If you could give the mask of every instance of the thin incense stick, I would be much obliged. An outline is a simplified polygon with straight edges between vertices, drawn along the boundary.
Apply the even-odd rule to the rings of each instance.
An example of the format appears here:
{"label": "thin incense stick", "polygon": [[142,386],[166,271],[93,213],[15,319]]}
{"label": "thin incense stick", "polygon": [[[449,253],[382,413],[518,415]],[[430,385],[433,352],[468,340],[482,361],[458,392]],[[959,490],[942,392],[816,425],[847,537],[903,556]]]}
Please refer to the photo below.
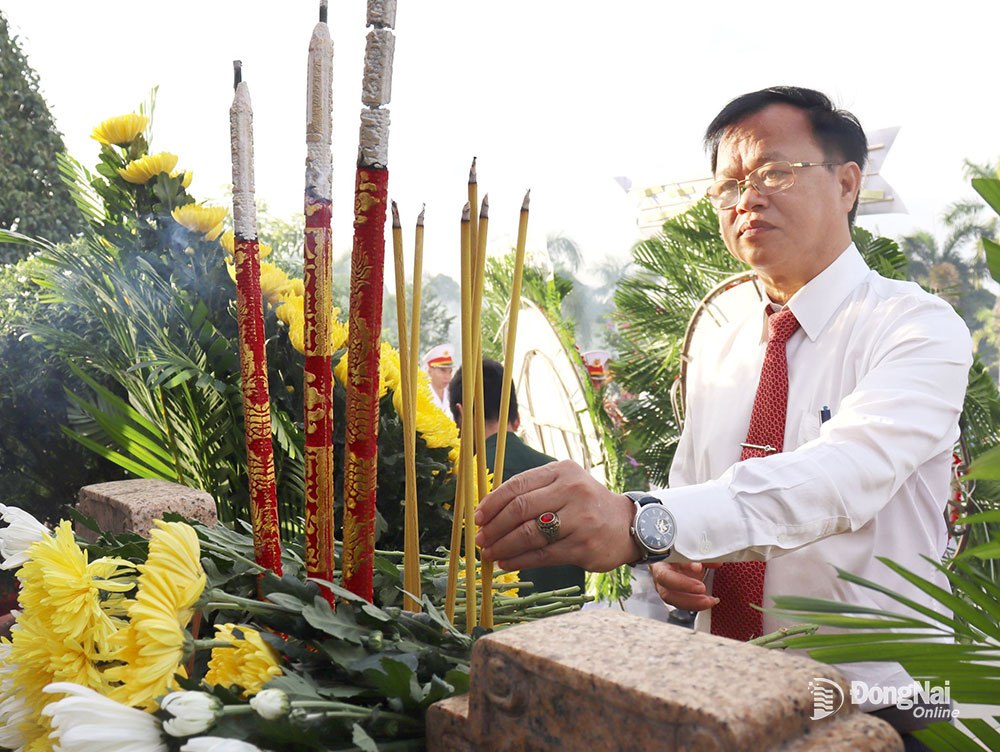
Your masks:
{"label": "thin incense stick", "polygon": [[384,230],[388,181],[387,158],[389,111],[381,107],[390,101],[391,78],[394,38],[391,30],[395,16],[395,2],[391,0],[368,0],[368,24],[376,27],[367,36],[362,92],[361,129],[355,195],[355,225],[351,275],[344,485],[345,500],[342,569],[342,581],[346,588],[370,601],[373,597],[374,531],[377,471],[377,446],[380,342],[384,251]]}
{"label": "thin incense stick", "polygon": [[422,208],[417,220],[415,233],[414,264],[412,281],[411,328],[409,346],[409,363],[405,364],[401,361],[401,376],[405,374],[409,381],[412,410],[412,417],[408,428],[414,447],[414,487],[413,504],[406,508],[406,532],[410,547],[415,552],[413,560],[413,579],[410,592],[419,600],[421,592],[419,561],[420,542],[419,527],[419,498],[416,486],[415,463],[416,431],[416,423],[418,399],[418,357],[420,342],[421,294],[424,208]]}
{"label": "thin incense stick", "polygon": [[[476,276],[473,294],[473,320],[474,344],[476,353],[475,362],[476,388],[474,398],[475,435],[477,468],[477,492],[470,509],[474,516],[475,508],[488,492],[487,468],[485,444],[485,417],[481,323],[482,319],[482,304],[488,221],[488,195],[484,195],[479,220],[479,233],[475,272]],[[483,598],[482,603],[482,619],[484,628],[492,628],[493,617],[492,610],[492,564],[487,572],[484,560],[481,576]]]}
{"label": "thin incense stick", "polygon": [[420,602],[409,595],[419,596],[419,549],[414,547],[413,512],[416,504],[415,435],[412,429],[413,425],[414,399],[408,371],[409,365],[409,355],[406,306],[406,298],[402,232],[397,205],[395,201],[391,202],[398,337],[400,365],[400,386],[402,393],[402,417],[404,448],[405,491],[404,502],[404,608],[409,611],[421,611]]}
{"label": "thin incense stick", "polygon": [[252,109],[248,87],[241,79],[241,62],[234,61],[235,94],[230,113],[232,162],[238,332],[248,476],[255,557],[256,563],[281,575],[282,569],[270,420],[270,404],[260,274],[259,250],[254,199]]}
{"label": "thin incense stick", "polygon": [[[461,420],[458,486],[453,514],[453,520],[446,601],[446,614],[450,621],[454,620],[462,526],[467,510],[467,500],[471,494],[473,469],[472,458],[473,444],[472,411],[466,407],[472,404],[472,388],[474,379],[470,382],[467,368],[473,359],[471,344],[472,283],[470,220],[470,204],[466,203],[463,209],[461,225],[460,265],[461,269],[462,355],[463,362],[462,401],[463,406]],[[475,582],[474,565],[470,566],[468,550],[466,556],[466,598],[475,601]],[[475,554],[472,548],[473,563]]]}
{"label": "thin incense stick", "polygon": [[[326,1],[321,4],[320,21],[314,28],[309,46],[307,77],[306,159],[304,209],[305,221],[304,246],[304,351],[305,515],[306,567],[308,576],[332,582],[334,573],[333,394],[331,369],[332,343],[332,260],[331,237],[332,161],[332,78],[333,46],[325,19]],[[321,592],[331,604],[336,600],[332,591],[322,586]]]}
{"label": "thin incense stick", "polygon": [[[503,481],[507,427],[509,420],[509,414],[514,352],[521,289],[522,285],[530,190],[525,194],[520,213],[510,304],[506,331],[503,376],[500,408],[498,418],[498,431],[495,449],[494,472],[492,488],[495,490]],[[482,579],[484,583],[492,579],[493,562],[484,559],[482,565]],[[481,623],[484,628],[492,627],[492,609],[488,615],[484,601]]]}
{"label": "thin incense stick", "polygon": [[505,456],[506,434],[505,427],[509,417],[510,397],[513,374],[513,361],[522,283],[530,197],[530,188],[525,195],[520,212],[511,295],[506,331],[503,378],[500,411],[501,429],[498,434],[495,455],[493,489],[497,488],[503,481],[503,473]]}

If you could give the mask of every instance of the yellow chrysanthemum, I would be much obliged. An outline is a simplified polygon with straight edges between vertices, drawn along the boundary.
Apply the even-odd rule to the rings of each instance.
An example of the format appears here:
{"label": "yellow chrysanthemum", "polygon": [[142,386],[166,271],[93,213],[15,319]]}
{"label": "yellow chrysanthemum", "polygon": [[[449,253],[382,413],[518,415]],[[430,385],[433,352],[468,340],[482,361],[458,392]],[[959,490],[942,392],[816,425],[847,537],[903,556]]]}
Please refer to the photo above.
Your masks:
{"label": "yellow chrysanthemum", "polygon": [[292,292],[287,292],[277,299],[275,312],[278,319],[290,327],[295,320],[304,320],[304,301],[303,297]]}
{"label": "yellow chrysanthemum", "polygon": [[281,300],[282,296],[291,291],[291,286],[288,274],[278,266],[266,262],[260,264],[261,286],[262,295],[268,302],[275,304]]}
{"label": "yellow chrysanthemum", "polygon": [[[493,578],[494,583],[498,583],[507,584],[520,582],[519,575],[519,571],[512,571],[501,574],[495,574]],[[518,596],[519,588],[513,588],[496,592],[501,596],[514,597]],[[463,564],[462,568],[459,573],[458,581],[464,585],[466,576],[466,571]],[[477,576],[476,583],[478,587],[480,594],[482,593],[482,582],[481,577]]]}
{"label": "yellow chrysanthemum", "polygon": [[[213,649],[205,678],[206,683],[213,686],[218,685],[225,687],[236,685],[244,689],[242,697],[247,698],[259,692],[265,683],[282,674],[278,655],[275,650],[261,639],[259,632],[248,627],[231,624],[217,625],[215,639],[231,643],[233,647],[221,647]],[[235,629],[242,633],[242,639],[233,633]]]}
{"label": "yellow chrysanthemum", "polygon": [[93,130],[91,137],[103,144],[124,146],[130,144],[148,126],[148,118],[134,113],[126,115],[116,116],[103,121]]}
{"label": "yellow chrysanthemum", "polygon": [[149,555],[145,564],[138,567],[140,574],[136,598],[128,610],[130,624],[116,635],[115,641],[121,648],[115,657],[124,663],[104,672],[108,679],[122,682],[121,686],[112,689],[108,696],[127,705],[149,709],[155,708],[155,698],[165,693],[180,665],[184,653],[185,628],[190,620],[193,608],[205,587],[206,575],[200,563],[200,546],[194,529],[188,524],[158,520],[150,536]]}
{"label": "yellow chrysanthemum", "polygon": [[[235,253],[235,237],[233,231],[227,231],[220,236],[219,240],[220,244],[225,251],[228,257],[232,257]],[[259,258],[266,258],[272,251],[272,246],[265,243],[259,242]],[[302,294],[300,290],[299,294]]]}
{"label": "yellow chrysanthemum", "polygon": [[154,155],[146,155],[129,163],[123,168],[118,169],[119,175],[128,182],[142,185],[163,172],[169,173],[175,169],[178,159],[177,155],[166,152],[162,152]]}
{"label": "yellow chrysanthemum", "polygon": [[11,693],[33,713],[33,721],[25,731],[30,736],[44,737],[44,728],[38,724],[38,714],[54,698],[41,692],[46,685],[55,681],[69,681],[101,691],[107,691],[108,680],[98,667],[112,658],[112,639],[123,622],[113,616],[116,609],[104,607],[103,594],[112,593],[116,603],[135,584],[129,576],[134,568],[125,560],[104,558],[89,562],[87,554],[76,544],[71,523],[64,520],[52,536],[47,536],[33,544],[28,551],[29,558],[17,573],[22,586],[18,600],[21,609],[4,664],[10,671],[4,684],[14,688]]}
{"label": "yellow chrysanthemum", "polygon": [[180,224],[191,231],[204,234],[209,241],[217,240],[223,231],[223,223],[229,211],[224,207],[207,207],[193,202],[188,204],[174,208],[171,212],[171,216]]}
{"label": "yellow chrysanthemum", "polygon": [[193,178],[193,172],[190,170],[186,170],[182,172],[175,170],[170,173],[170,178],[175,178],[179,175],[183,175],[181,182],[182,187],[186,189],[190,186]]}

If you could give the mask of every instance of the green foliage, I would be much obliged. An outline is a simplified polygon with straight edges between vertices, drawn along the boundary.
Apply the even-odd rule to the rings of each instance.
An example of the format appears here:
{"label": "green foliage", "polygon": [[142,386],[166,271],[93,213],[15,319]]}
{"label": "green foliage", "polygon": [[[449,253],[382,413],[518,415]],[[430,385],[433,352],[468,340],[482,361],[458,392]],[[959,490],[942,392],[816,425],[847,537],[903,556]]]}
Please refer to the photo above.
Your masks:
{"label": "green foliage", "polygon": [[[434,346],[447,341],[448,332],[455,320],[439,297],[434,287],[429,286],[425,280],[421,287],[421,309],[418,357]],[[395,294],[387,294],[383,301],[382,328],[382,339],[397,349],[399,345],[397,314],[397,300]],[[407,319],[407,327],[411,326],[410,316],[412,309],[412,284],[407,283],[406,287],[407,299],[406,309]]]}
{"label": "green foliage", "polygon": [[[0,228],[13,229],[25,234],[43,237],[54,242],[67,241],[81,232],[86,224],[59,178],[55,157],[66,149],[39,89],[39,80],[20,48],[17,37],[11,35],[7,20],[0,11],[0,112]],[[10,263],[24,257],[30,249],[23,244],[0,243],[0,264]]]}
{"label": "green foliage", "polygon": [[72,376],[64,360],[28,333],[28,327],[41,325],[57,329],[87,330],[91,323],[66,309],[43,305],[40,300],[40,290],[30,279],[40,271],[42,264],[36,256],[0,268],[0,378],[0,414],[3,418],[3,428],[0,432],[0,484],[4,489],[4,502],[27,510],[39,519],[55,520],[62,506],[75,503],[77,491],[82,485],[119,479],[124,475],[113,465],[103,461],[63,434],[59,426],[65,422],[68,402],[62,386]]}
{"label": "green foliage", "polygon": [[614,365],[615,377],[628,397],[620,404],[627,422],[626,447],[647,472],[652,482],[665,486],[679,431],[671,408],[669,394],[670,386],[679,375],[679,357],[684,333],[694,308],[709,291],[725,278],[746,268],[728,253],[719,234],[716,214],[708,201],[702,200],[685,213],[665,223],[660,234],[638,243],[633,248],[634,270],[620,282],[615,296],[616,310],[615,319],[621,347]]}

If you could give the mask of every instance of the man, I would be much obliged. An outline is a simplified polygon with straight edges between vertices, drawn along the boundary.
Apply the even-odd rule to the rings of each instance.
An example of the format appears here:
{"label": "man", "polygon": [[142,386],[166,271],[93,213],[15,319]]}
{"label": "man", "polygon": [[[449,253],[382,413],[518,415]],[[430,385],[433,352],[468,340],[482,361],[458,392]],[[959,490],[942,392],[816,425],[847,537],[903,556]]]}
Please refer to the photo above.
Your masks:
{"label": "man", "polygon": [[453,347],[449,344],[443,344],[434,347],[425,355],[425,362],[432,386],[432,399],[435,405],[447,414],[450,408],[449,401],[448,385],[451,379],[454,365],[453,354]]}
{"label": "man", "polygon": [[[649,567],[660,597],[677,608],[699,611],[698,628],[724,634],[768,633],[789,622],[749,609],[748,600],[769,606],[771,594],[806,595],[894,610],[900,605],[886,597],[837,579],[834,566],[878,582],[933,609],[933,601],[875,560],[883,555],[947,588],[947,581],[922,558],[940,559],[946,543],[943,510],[971,355],[969,331],[948,304],[908,283],[884,279],[867,267],[849,237],[868,145],[858,121],[815,91],[781,86],[738,97],[723,109],[705,133],[715,181],[707,194],[718,211],[721,234],[730,252],[756,270],[769,299],[748,316],[725,327],[697,353],[689,372],[685,427],[670,474],[670,487],[641,509],[655,515],[668,556]],[[655,538],[630,535],[638,510],[631,499],[611,493],[568,462],[519,475],[485,499],[476,513],[483,553],[509,569],[575,561],[590,570],[605,570],[658,550]],[[911,680],[897,663],[840,665],[847,678],[882,687],[910,685]],[[534,519],[543,512],[556,512],[561,523],[558,538],[550,544]],[[886,719],[905,732],[907,719]]]}
{"label": "man", "polygon": [[[520,428],[520,421],[516,393],[511,383],[511,388],[504,457],[503,480],[508,480],[519,473],[554,462],[555,459],[524,444],[515,433]],[[494,472],[503,379],[503,366],[495,360],[483,358],[484,419],[486,440],[485,445],[486,461],[489,471]],[[585,592],[585,572],[581,567],[570,564],[523,569],[519,574],[522,581],[534,583],[532,587],[519,587],[519,595],[524,596],[536,592],[545,592],[573,586],[578,587],[581,594]],[[459,426],[462,421],[462,368],[459,368],[449,384],[450,406],[454,419]]]}

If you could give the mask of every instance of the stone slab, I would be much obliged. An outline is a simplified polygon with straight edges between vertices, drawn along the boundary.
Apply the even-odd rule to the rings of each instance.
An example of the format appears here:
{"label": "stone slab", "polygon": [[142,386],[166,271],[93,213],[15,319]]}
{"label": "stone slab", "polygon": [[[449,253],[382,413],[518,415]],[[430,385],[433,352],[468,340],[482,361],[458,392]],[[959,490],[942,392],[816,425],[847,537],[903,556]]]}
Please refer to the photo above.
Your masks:
{"label": "stone slab", "polygon": [[487,751],[591,749],[686,751],[808,750],[790,745],[827,732],[838,738],[835,727],[854,736],[873,737],[872,730],[885,727],[887,742],[876,741],[864,750],[897,750],[900,737],[885,723],[874,718],[840,725],[840,719],[859,715],[849,703],[828,718],[813,720],[812,680],[820,677],[837,683],[849,697],[849,684],[835,669],[802,657],[752,646],[608,609],[550,618],[504,630],[478,640],[473,650],[465,737],[457,735],[463,709],[458,701],[428,716],[429,750],[450,748],[438,745],[442,737],[464,738],[472,749]]}
{"label": "stone slab", "polygon": [[[101,529],[116,533],[132,532],[147,536],[155,519],[162,519],[165,513],[172,512],[213,527],[217,521],[216,505],[212,496],[206,492],[166,481],[153,479],[137,479],[103,483],[86,486],[80,489],[76,509],[86,515],[93,517]],[[90,541],[96,540],[96,534],[88,528],[77,524],[76,529],[78,535]]]}

